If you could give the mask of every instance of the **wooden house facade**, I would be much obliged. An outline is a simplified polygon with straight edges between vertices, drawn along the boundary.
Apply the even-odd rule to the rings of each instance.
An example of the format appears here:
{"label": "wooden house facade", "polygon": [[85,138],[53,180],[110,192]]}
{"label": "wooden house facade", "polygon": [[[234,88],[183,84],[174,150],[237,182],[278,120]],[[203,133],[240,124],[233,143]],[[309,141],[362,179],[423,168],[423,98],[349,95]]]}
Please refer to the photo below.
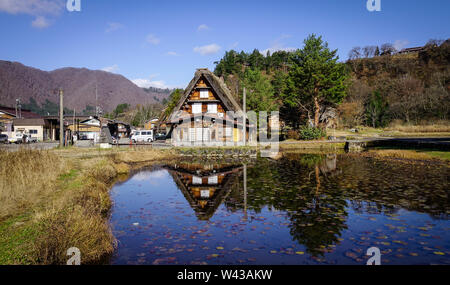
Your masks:
{"label": "wooden house facade", "polygon": [[174,166],[166,166],[170,174],[188,202],[196,214],[198,220],[209,220],[214,214],[217,209],[224,201],[236,184],[239,184],[239,177],[242,173],[243,165],[220,165],[204,163],[194,163],[190,164],[182,163]]}
{"label": "wooden house facade", "polygon": [[234,143],[239,143],[256,139],[253,134],[253,126],[248,123],[243,121],[243,112],[240,105],[234,98],[224,82],[207,69],[197,69],[194,77],[189,84],[169,118],[167,123],[169,127],[169,135],[174,145],[210,144],[227,142]]}

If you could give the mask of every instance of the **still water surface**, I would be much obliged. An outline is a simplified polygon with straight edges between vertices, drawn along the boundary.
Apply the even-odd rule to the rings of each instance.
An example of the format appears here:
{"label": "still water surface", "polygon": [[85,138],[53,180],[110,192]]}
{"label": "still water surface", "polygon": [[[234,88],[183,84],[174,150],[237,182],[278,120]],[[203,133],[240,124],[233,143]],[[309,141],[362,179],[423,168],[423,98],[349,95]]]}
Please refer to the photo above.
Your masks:
{"label": "still water surface", "polygon": [[127,181],[116,184],[112,190],[113,208],[111,219],[114,234],[118,241],[118,248],[111,261],[114,264],[365,264],[367,259],[366,252],[369,247],[376,246],[382,251],[381,264],[450,264],[450,220],[449,188],[450,167],[443,164],[410,163],[379,160],[344,154],[338,155],[292,154],[283,156],[280,160],[260,159],[246,162],[184,161],[142,170],[130,176]]}

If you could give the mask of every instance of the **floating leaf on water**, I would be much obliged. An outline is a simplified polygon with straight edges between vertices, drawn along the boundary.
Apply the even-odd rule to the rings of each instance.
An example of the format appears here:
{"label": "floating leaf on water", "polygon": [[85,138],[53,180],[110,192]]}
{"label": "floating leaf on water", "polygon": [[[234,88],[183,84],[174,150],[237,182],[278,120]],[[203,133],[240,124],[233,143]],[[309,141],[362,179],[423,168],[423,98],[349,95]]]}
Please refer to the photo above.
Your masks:
{"label": "floating leaf on water", "polygon": [[436,254],[434,255],[445,255],[445,253],[444,252],[436,251],[432,253]]}
{"label": "floating leaf on water", "polygon": [[215,247],[217,248],[215,249],[222,250],[225,248],[220,246],[219,247]]}

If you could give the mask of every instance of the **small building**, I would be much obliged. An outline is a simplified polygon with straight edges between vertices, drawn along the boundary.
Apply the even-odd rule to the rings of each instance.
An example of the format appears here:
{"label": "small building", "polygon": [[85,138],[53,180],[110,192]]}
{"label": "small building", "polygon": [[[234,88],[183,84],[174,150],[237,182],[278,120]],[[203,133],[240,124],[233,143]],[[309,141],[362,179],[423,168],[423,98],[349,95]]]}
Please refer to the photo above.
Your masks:
{"label": "small building", "polygon": [[405,48],[399,51],[398,54],[404,54],[417,53],[422,51],[423,49],[424,51],[424,47],[414,47],[410,48]]}
{"label": "small building", "polygon": [[122,138],[126,138],[130,137],[131,131],[131,126],[128,124],[124,122],[115,120],[109,120],[107,123],[109,129],[112,136],[118,139]]}
{"label": "small building", "polygon": [[0,132],[7,134],[9,138],[10,137],[17,132],[26,134],[41,141],[48,139],[46,135],[46,130],[47,124],[45,120],[38,114],[26,109],[18,109],[11,107],[4,106],[0,106]]}
{"label": "small building", "polygon": [[159,123],[159,119],[157,118],[153,118],[155,119],[152,119],[148,121],[144,124],[144,129],[148,130],[152,130],[156,128],[157,128],[157,127]]}
{"label": "small building", "polygon": [[99,119],[94,117],[90,117],[90,118],[77,122],[74,123],[76,124],[71,123],[68,125],[68,129],[73,133],[79,134],[78,135],[79,139],[90,140],[94,140],[94,142],[97,142],[100,136],[101,128],[100,120]]}
{"label": "small building", "polygon": [[[170,115],[167,123],[169,131],[167,136],[171,138],[173,144],[178,145],[207,144],[212,146],[215,142],[220,143],[226,142],[239,143],[245,141],[255,141],[253,126],[243,122],[243,111],[223,81],[206,68],[197,69],[194,77],[188,85],[176,106]],[[235,116],[230,116],[228,112],[234,112]]]}
{"label": "small building", "polygon": [[13,119],[14,132],[16,133],[20,133],[29,135],[31,138],[35,138],[39,141],[43,141],[48,139],[46,136],[46,131],[45,133],[44,129],[46,125],[44,119],[40,118],[30,119],[20,118],[22,119]]}

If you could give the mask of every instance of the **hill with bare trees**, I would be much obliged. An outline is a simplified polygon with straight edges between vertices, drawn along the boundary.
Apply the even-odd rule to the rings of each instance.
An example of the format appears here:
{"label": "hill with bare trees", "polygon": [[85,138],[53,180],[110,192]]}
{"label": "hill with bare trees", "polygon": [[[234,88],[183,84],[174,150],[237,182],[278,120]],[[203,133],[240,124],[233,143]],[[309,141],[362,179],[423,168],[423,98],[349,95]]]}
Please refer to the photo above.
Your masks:
{"label": "hill with bare trees", "polygon": [[104,112],[110,112],[116,108],[118,104],[126,103],[131,106],[142,105],[161,102],[169,96],[170,90],[143,89],[137,86],[125,77],[121,75],[98,70],[91,70],[84,68],[64,68],[55,70],[49,72],[26,66],[18,62],[0,61],[0,105],[14,106],[16,98],[20,98],[23,105],[36,111],[45,112],[54,112],[54,107],[58,100],[56,90],[61,87],[64,91],[64,96],[65,107],[71,110],[75,109],[77,112],[93,110],[96,103],[96,88],[97,90],[97,100],[98,104]]}

